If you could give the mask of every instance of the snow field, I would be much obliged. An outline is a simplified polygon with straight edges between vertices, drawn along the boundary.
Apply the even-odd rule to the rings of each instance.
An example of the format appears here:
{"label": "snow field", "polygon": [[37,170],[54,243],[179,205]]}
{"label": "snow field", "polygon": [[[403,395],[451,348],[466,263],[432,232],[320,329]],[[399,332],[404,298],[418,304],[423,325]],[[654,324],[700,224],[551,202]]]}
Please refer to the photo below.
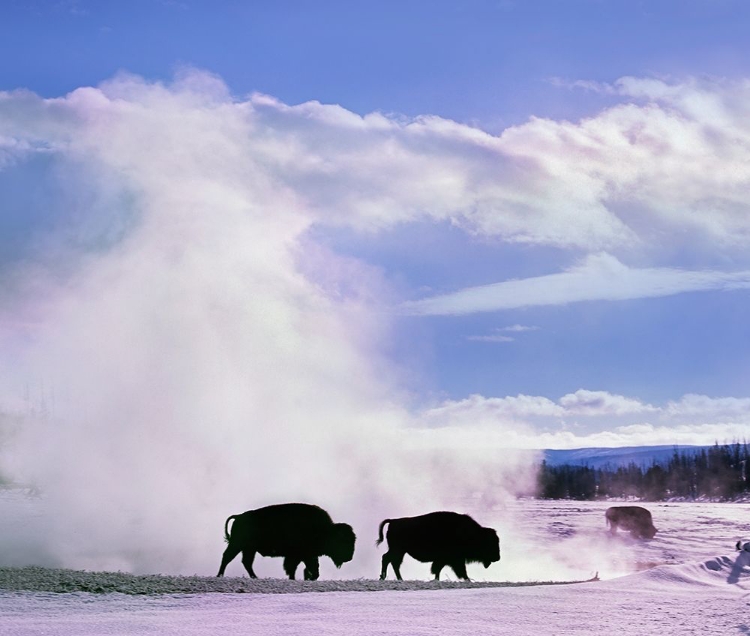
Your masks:
{"label": "snow field", "polygon": [[[628,636],[701,634],[707,636],[750,634],[750,552],[736,552],[736,541],[750,537],[750,506],[744,504],[680,503],[643,504],[651,510],[659,532],[653,541],[641,542],[621,533],[613,537],[605,531],[604,511],[611,503],[520,500],[487,509],[472,501],[451,507],[473,514],[482,524],[496,527],[501,537],[502,561],[485,571],[479,564],[470,566],[471,586],[451,581],[429,582],[429,566],[407,559],[410,582],[380,581],[347,577],[347,564],[340,570],[323,570],[319,582],[292,582],[276,578],[254,581],[235,575],[218,581],[211,576],[133,575],[124,573],[84,572],[44,567],[0,567],[0,636],[84,636],[148,634],[207,636],[218,634],[310,634],[331,635],[449,634],[454,635],[621,634]],[[39,513],[25,501],[30,523],[26,545],[16,534],[13,542],[1,541],[0,566],[18,565],[19,554],[8,554],[8,548],[23,546],[26,560],[42,536],[32,522]],[[541,581],[588,578],[597,571],[603,580],[590,583],[509,587],[507,581]],[[265,561],[269,570],[281,577],[281,559],[257,559]],[[358,550],[376,550],[360,535]],[[59,592],[64,587],[80,591],[85,586],[98,593],[77,591]],[[9,516],[0,518],[0,530],[7,529]],[[242,575],[242,565],[237,566],[230,574]],[[223,547],[217,540],[217,565]],[[50,556],[42,552],[36,557],[44,561]],[[216,591],[245,593],[207,593],[207,588]],[[328,592],[312,594],[292,593],[303,591]],[[382,551],[368,556],[373,561]]]}
{"label": "snow field", "polygon": [[277,635],[305,633],[338,636],[357,634],[452,634],[458,636],[482,634],[624,634],[628,636],[701,634],[711,636],[748,633],[750,629],[750,558],[738,553],[731,557],[716,557],[703,563],[663,566],[618,579],[573,585],[505,588],[366,593],[356,592],[332,592],[325,594],[217,594],[138,596],[120,594],[0,592],[0,635],[31,636],[54,633],[59,636],[150,634],[205,636],[224,633]]}

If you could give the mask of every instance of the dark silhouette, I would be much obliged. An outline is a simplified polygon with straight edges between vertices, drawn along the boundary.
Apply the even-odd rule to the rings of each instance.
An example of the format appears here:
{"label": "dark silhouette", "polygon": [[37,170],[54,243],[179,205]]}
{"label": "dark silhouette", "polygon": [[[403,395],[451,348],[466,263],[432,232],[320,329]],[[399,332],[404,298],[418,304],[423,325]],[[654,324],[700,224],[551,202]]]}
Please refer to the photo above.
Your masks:
{"label": "dark silhouette", "polygon": [[[299,503],[289,503],[269,506],[230,516],[225,522],[225,536],[228,546],[223,554],[221,565],[217,576],[222,577],[227,566],[241,551],[243,564],[251,578],[257,578],[252,567],[256,552],[264,556],[284,556],[284,571],[293,581],[298,564],[305,563],[304,580],[316,580],[319,576],[319,556],[329,556],[337,568],[352,559],[356,537],[351,526],[343,523],[334,523],[326,511],[315,505]],[[234,519],[230,535],[228,524]]]}
{"label": "dark silhouette", "polygon": [[492,563],[500,560],[499,537],[494,529],[482,527],[468,515],[445,511],[440,511],[419,516],[394,519],[386,519],[380,523],[377,545],[382,544],[384,525],[389,524],[386,536],[389,550],[382,557],[381,581],[386,578],[388,564],[392,565],[393,570],[398,580],[402,580],[400,569],[404,556],[408,554],[420,562],[432,562],[431,571],[437,581],[443,567],[450,566],[460,579],[469,580],[466,570],[466,563],[479,562],[487,568]]}
{"label": "dark silhouette", "polygon": [[745,551],[750,552],[750,542],[746,542],[743,544],[742,540],[739,540],[736,545],[736,550],[739,551]]}
{"label": "dark silhouette", "polygon": [[607,509],[605,513],[606,521],[611,533],[615,534],[619,528],[625,531],[630,531],[631,535],[636,538],[652,539],[658,531],[653,524],[651,513],[645,508],[637,506],[615,506]]}

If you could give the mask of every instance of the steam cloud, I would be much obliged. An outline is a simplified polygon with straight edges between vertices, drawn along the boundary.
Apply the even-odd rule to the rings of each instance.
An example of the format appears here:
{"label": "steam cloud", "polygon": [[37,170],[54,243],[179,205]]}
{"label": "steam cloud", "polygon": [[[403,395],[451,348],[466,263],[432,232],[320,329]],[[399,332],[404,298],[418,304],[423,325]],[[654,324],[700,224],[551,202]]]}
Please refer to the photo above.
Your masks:
{"label": "steam cloud", "polygon": [[[328,508],[335,520],[354,524],[360,550],[341,576],[373,576],[379,554],[369,548],[381,518],[426,512],[478,492],[488,505],[527,485],[528,457],[489,449],[479,440],[462,448],[444,449],[414,433],[412,418],[400,397],[398,370],[379,353],[389,330],[386,312],[378,311],[389,293],[376,272],[312,245],[306,232],[320,215],[320,200],[313,211],[303,193],[279,177],[279,165],[296,161],[294,142],[262,122],[251,102],[233,100],[220,80],[201,72],[186,72],[170,87],[127,76],[50,101],[24,93],[4,94],[0,102],[0,166],[48,159],[45,176],[56,183],[56,231],[33,245],[24,260],[7,269],[0,295],[0,411],[19,412],[25,383],[44,384],[48,394],[48,415],[27,419],[0,448],[2,472],[20,482],[39,486],[46,511],[31,544],[3,535],[0,544],[14,563],[131,571],[214,574],[223,548],[221,527],[227,515],[279,501],[311,501]],[[299,161],[315,162],[308,152]]]}

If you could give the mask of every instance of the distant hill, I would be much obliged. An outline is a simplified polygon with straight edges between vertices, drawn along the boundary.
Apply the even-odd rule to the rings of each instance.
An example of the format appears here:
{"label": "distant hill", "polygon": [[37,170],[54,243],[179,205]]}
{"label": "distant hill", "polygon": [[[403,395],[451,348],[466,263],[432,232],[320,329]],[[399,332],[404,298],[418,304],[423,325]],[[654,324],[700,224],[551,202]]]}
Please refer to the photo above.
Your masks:
{"label": "distant hill", "polygon": [[601,468],[607,466],[615,468],[633,463],[641,467],[647,467],[655,463],[665,463],[672,457],[676,448],[680,454],[698,453],[702,450],[712,448],[709,446],[669,445],[661,446],[644,446],[609,448],[587,448],[564,450],[543,450],[544,458],[549,466],[572,465],[581,466],[585,465],[591,468]]}

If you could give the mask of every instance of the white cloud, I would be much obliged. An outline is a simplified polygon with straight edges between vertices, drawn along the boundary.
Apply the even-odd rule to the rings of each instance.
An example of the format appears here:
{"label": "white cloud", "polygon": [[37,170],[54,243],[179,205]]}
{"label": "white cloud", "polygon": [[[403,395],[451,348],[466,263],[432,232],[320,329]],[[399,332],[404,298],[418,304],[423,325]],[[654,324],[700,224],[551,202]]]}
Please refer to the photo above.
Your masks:
{"label": "white cloud", "polygon": [[[149,86],[150,94],[195,101],[195,106],[213,108],[227,116],[252,161],[304,204],[307,222],[351,226],[363,230],[375,230],[417,220],[446,220],[473,232],[516,242],[552,245],[595,252],[646,248],[663,252],[666,235],[672,248],[697,242],[716,251],[745,248],[750,241],[750,169],[750,82],[691,80],[671,84],[655,79],[623,78],[613,85],[624,102],[576,123],[535,118],[495,136],[475,128],[433,116],[404,119],[375,113],[360,116],[341,107],[313,102],[290,106],[266,95],[253,95],[246,101],[231,101],[223,84],[207,75],[185,71],[177,84],[167,87]],[[65,118],[86,126],[105,126],[110,113],[109,99],[121,99],[123,110],[136,109],[132,96],[144,93],[142,80],[121,78],[98,89],[81,89],[60,100],[43,100],[23,92],[0,93],[0,138],[14,137],[16,144],[44,137],[48,143],[71,142],[71,128],[60,125]]]}
{"label": "white cloud", "polygon": [[618,416],[659,412],[661,409],[635,399],[602,391],[594,391],[581,389],[573,393],[564,395],[556,402],[546,397],[524,395],[499,397],[486,397],[476,394],[462,400],[448,400],[439,405],[425,410],[419,415],[429,425],[445,426],[460,423],[469,423],[486,425],[504,424],[510,421],[526,421],[535,418],[548,418],[552,422],[558,422],[569,417],[581,416],[589,418],[605,416]]}
{"label": "white cloud", "polygon": [[614,395],[605,391],[593,391],[581,389],[574,393],[565,395],[558,401],[568,414],[581,415],[621,415],[633,413],[653,412],[658,410],[649,404],[645,404],[637,400],[618,395]]}
{"label": "white cloud", "polygon": [[670,402],[663,406],[648,404],[636,399],[601,391],[579,390],[554,401],[546,397],[522,395],[498,398],[473,395],[463,400],[450,400],[416,414],[416,424],[421,427],[451,429],[445,434],[457,443],[462,431],[472,440],[483,439],[485,444],[504,444],[524,449],[604,447],[683,444],[706,445],[746,439],[750,428],[750,398],[709,398],[705,396],[686,395],[680,401]]}
{"label": "white cloud", "polygon": [[488,398],[475,394],[465,399],[456,401],[449,400],[420,414],[420,419],[428,426],[450,426],[463,424],[478,425],[493,425],[504,424],[510,421],[521,421],[531,417],[562,417],[565,413],[564,409],[547,398],[539,396],[532,396],[522,395],[499,398]]}
{"label": "white cloud", "polygon": [[464,289],[456,292],[403,303],[402,310],[409,314],[424,315],[457,315],[489,311],[496,311],[535,306],[560,305],[575,302],[599,300],[611,301],[665,296],[683,293],[714,290],[733,290],[750,288],[750,270],[737,272],[705,271],[690,271],[672,268],[630,268],[609,254],[599,253],[588,257],[581,263],[561,273],[523,279],[517,279]]}
{"label": "white cloud", "polygon": [[703,395],[687,394],[678,401],[668,403],[665,410],[671,416],[677,418],[705,419],[709,421],[721,418],[732,421],[738,419],[746,421],[750,418],[750,398],[737,398],[731,397],[713,398]]}
{"label": "white cloud", "polygon": [[[559,122],[534,118],[497,136],[431,116],[403,122],[374,115],[358,119],[338,108],[313,104],[264,110],[260,119],[273,118],[274,127],[293,131],[289,136],[304,157],[314,148],[315,164],[301,163],[326,178],[310,191],[311,200],[325,203],[337,220],[365,227],[380,227],[418,218],[448,219],[468,229],[514,241],[597,250],[649,245],[660,250],[666,234],[672,242],[693,241],[727,247],[747,245],[750,232],[747,198],[748,186],[750,83],[698,82],[669,83],[625,78],[615,85],[625,102],[579,122]],[[321,142],[321,126],[329,128],[334,140]],[[346,219],[339,215],[339,209],[348,212]]]}
{"label": "white cloud", "polygon": [[398,120],[375,113],[361,117],[340,107],[311,102],[291,107],[267,96],[256,95],[247,103],[234,105],[252,122],[255,151],[272,173],[302,197],[317,223],[347,224],[362,229],[379,229],[414,220],[448,220],[471,231],[519,242],[580,248],[591,251],[646,246],[662,251],[666,235],[672,242],[693,241],[725,247],[747,245],[750,235],[748,198],[750,145],[750,85],[690,81],[680,84],[625,78],[616,84],[623,100],[631,100],[576,123],[534,119],[494,136],[474,128],[432,116]]}

